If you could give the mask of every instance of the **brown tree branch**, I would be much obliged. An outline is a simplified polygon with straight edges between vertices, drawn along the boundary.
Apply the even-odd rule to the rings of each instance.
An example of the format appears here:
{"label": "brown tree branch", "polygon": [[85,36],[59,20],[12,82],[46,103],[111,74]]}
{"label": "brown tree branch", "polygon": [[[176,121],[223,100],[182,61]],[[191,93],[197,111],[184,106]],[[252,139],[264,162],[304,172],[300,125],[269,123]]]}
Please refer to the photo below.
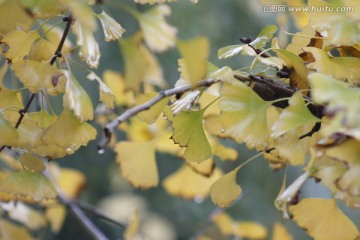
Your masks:
{"label": "brown tree branch", "polygon": [[[58,57],[61,57],[61,52],[68,34],[69,32],[72,21],[72,16],[71,13],[68,17],[64,17],[63,20],[66,24],[64,31],[56,50],[53,57],[52,57],[50,61],[50,65],[53,65]],[[15,125],[16,130],[20,125],[25,115],[28,111],[36,95],[36,93],[32,93],[25,107],[19,111],[20,116],[19,117]],[[1,146],[0,148],[0,152],[6,147],[8,146]]]}
{"label": "brown tree branch", "polygon": [[209,79],[198,82],[197,84],[193,85],[188,84],[170,89],[162,91],[158,95],[146,102],[140,105],[134,107],[127,110],[105,126],[104,131],[104,135],[102,139],[98,143],[97,147],[99,152],[103,152],[106,145],[111,141],[112,133],[117,126],[128,119],[142,111],[150,109],[152,106],[164,98],[170,96],[182,94],[186,92],[197,88],[210,86],[217,81],[213,79]]}

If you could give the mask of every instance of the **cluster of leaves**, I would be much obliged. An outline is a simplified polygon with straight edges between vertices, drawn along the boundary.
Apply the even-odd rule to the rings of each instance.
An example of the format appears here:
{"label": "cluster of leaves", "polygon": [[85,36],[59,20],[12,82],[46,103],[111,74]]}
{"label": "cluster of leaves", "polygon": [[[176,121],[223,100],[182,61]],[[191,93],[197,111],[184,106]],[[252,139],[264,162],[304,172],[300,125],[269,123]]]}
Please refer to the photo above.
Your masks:
{"label": "cluster of leaves", "polygon": [[[220,59],[244,55],[253,56],[254,60],[248,71],[234,70],[227,66],[219,68],[208,62],[209,42],[204,36],[184,41],[176,38],[176,28],[167,23],[166,16],[171,13],[168,5],[160,4],[167,1],[134,1],[143,4],[157,4],[142,12],[118,3],[113,3],[133,16],[139,23],[139,30],[131,36],[122,37],[125,29],[105,12],[95,13],[95,2],[76,0],[49,1],[4,0],[0,2],[0,27],[1,44],[6,62],[2,63],[0,89],[0,132],[1,160],[7,167],[1,171],[0,200],[7,201],[39,202],[46,210],[45,216],[24,205],[28,218],[21,218],[22,210],[9,206],[3,207],[6,211],[15,213],[9,218],[25,223],[29,229],[36,230],[49,222],[55,232],[60,229],[64,215],[65,209],[61,202],[62,196],[76,198],[85,181],[84,176],[76,171],[57,167],[55,163],[45,163],[44,159],[51,160],[70,155],[96,137],[96,130],[88,122],[94,118],[93,102],[70,68],[77,64],[72,58],[75,50],[89,68],[98,68],[100,56],[99,44],[93,35],[101,23],[106,41],[117,40],[124,62],[124,73],[106,70],[101,77],[83,65],[89,79],[98,82],[101,106],[95,120],[104,126],[104,137],[99,143],[99,153],[108,145],[115,150],[121,173],[133,187],[148,188],[160,185],[155,152],[173,154],[184,160],[183,165],[175,172],[166,177],[161,184],[169,194],[183,198],[200,200],[210,196],[216,206],[227,207],[241,197],[242,189],[236,179],[241,167],[263,154],[274,170],[290,166],[304,166],[304,173],[286,188],[286,177],[274,205],[316,239],[355,239],[359,237],[358,229],[337,207],[335,199],[341,200],[350,207],[359,209],[360,199],[359,165],[360,155],[360,92],[359,88],[360,52],[360,27],[357,13],[311,12],[304,15],[294,15],[296,22],[303,29],[292,37],[291,43],[281,49],[275,34],[279,27],[272,25],[266,26],[255,39],[241,38],[243,44],[224,47],[217,52]],[[255,223],[237,222],[224,213],[216,213],[211,219],[224,236],[230,235],[262,240],[268,234],[264,227]],[[155,54],[177,47],[181,57],[178,61],[180,76],[173,89],[164,90],[167,84]],[[215,164],[215,156],[222,161],[234,161],[238,158],[236,150],[222,144],[221,138],[229,138],[259,151],[257,155],[226,173]],[[319,180],[333,192],[334,199],[301,199],[298,203],[299,192],[305,181],[311,177]],[[25,229],[19,229],[9,221],[0,220],[1,233],[23,239],[31,238]],[[329,3],[319,0],[309,0],[309,6],[351,5],[360,10],[360,5],[355,1],[346,0]],[[276,223],[273,239],[291,239],[283,225]],[[50,96],[56,96],[64,105],[59,115],[54,112]],[[28,112],[30,104],[37,100],[40,111]],[[118,117],[105,109],[127,109]],[[77,43],[70,42],[67,37],[71,28]],[[14,82],[21,83],[23,87],[14,89],[8,87]],[[116,138],[118,132],[126,133],[126,140]],[[38,221],[30,220],[30,214],[36,214]],[[9,70],[16,79],[12,79],[5,73]],[[67,23],[63,29],[56,26],[63,22]],[[30,95],[25,107],[22,99]],[[49,24],[57,19],[61,23]],[[203,234],[199,238],[210,237]]]}

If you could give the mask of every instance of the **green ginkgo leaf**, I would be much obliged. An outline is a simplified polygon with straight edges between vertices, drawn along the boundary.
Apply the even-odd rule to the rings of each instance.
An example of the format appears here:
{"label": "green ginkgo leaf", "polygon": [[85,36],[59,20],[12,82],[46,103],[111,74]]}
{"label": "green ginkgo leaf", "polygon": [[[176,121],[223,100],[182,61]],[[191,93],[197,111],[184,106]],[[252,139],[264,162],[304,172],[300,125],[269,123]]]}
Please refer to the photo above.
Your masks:
{"label": "green ginkgo leaf", "polygon": [[287,132],[309,124],[313,124],[320,121],[320,120],[311,113],[306,106],[301,93],[297,92],[290,98],[289,102],[289,106],[281,112],[278,122],[277,120],[272,127],[272,132],[271,136],[275,138]]}
{"label": "green ginkgo leaf", "polygon": [[267,122],[267,110],[270,105],[270,103],[263,100],[249,87],[240,81],[233,81],[231,84],[226,82],[224,83],[220,93],[221,95],[219,107],[221,111],[220,120],[223,127],[223,132],[227,135],[231,136],[234,140],[240,143],[245,142],[251,147],[255,147],[265,149],[268,143],[269,134]]}
{"label": "green ginkgo leaf", "polygon": [[46,167],[42,160],[36,157],[32,154],[28,153],[23,153],[19,159],[19,160],[23,167],[24,168],[29,171],[34,172],[40,173],[46,169]]}
{"label": "green ginkgo leaf", "polygon": [[276,33],[278,29],[279,28],[275,25],[268,25],[261,30],[256,39],[249,43],[252,46],[257,49],[260,49],[264,47],[273,37],[274,33]]}
{"label": "green ginkgo leaf", "polygon": [[239,197],[242,191],[241,187],[237,184],[236,179],[237,173],[240,168],[241,167],[236,168],[230,172],[224,175],[215,182],[212,185],[210,189],[210,195],[212,200],[217,206],[222,207],[227,207],[235,200]]}
{"label": "green ginkgo leaf", "polygon": [[182,147],[186,147],[184,155],[185,159],[189,161],[201,162],[208,159],[212,157],[212,150],[210,145],[205,134],[203,126],[203,115],[206,108],[198,111],[183,111],[176,115],[173,120],[173,124],[174,132],[172,138],[176,144],[178,144]]}
{"label": "green ginkgo leaf", "polygon": [[[150,109],[140,112],[137,116],[142,120],[150,124],[154,123],[158,118],[166,105],[169,99],[169,97],[167,97],[162,99],[151,107]],[[150,100],[159,94],[155,92],[149,92],[142,95],[139,95],[136,99],[136,103],[139,105],[144,103]]]}
{"label": "green ginkgo leaf", "polygon": [[32,172],[25,170],[21,170],[11,174],[5,179],[0,182],[0,192],[10,194],[14,199],[18,199],[30,202],[37,202],[43,200],[54,199],[57,195],[57,191],[51,181],[43,175],[36,172]]}

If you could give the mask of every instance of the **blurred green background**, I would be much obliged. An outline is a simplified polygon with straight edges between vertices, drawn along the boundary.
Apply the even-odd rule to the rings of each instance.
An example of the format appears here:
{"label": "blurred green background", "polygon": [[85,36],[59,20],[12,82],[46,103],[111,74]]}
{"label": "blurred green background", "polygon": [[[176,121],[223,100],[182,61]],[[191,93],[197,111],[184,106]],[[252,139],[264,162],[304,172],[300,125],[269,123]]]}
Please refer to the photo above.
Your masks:
{"label": "blurred green background", "polygon": [[[157,235],[152,235],[154,240],[189,239],[196,236],[199,230],[206,232],[210,231],[214,239],[222,239],[214,226],[207,221],[216,208],[209,198],[199,202],[182,199],[168,195],[161,186],[148,190],[138,190],[131,187],[122,179],[119,169],[115,161],[115,153],[109,149],[102,155],[97,154],[96,140],[70,157],[59,160],[58,163],[63,166],[80,169],[87,177],[87,186],[82,195],[81,200],[99,207],[108,215],[118,221],[126,221],[134,208],[138,208],[142,222],[141,231],[158,231]],[[264,26],[271,24],[276,24],[276,13],[262,13],[260,4],[256,1],[234,0],[219,1],[211,0],[200,0],[198,4],[193,4],[186,0],[179,0],[170,4],[172,11],[168,21],[178,29],[178,38],[185,39],[202,35],[208,37],[211,44],[211,55],[209,61],[220,67],[228,65],[235,69],[250,66],[252,58],[241,56],[228,60],[217,60],[217,50],[222,47],[233,44],[239,44],[239,37],[255,37]],[[309,239],[304,232],[292,222],[282,218],[282,213],[276,210],[274,203],[282,182],[284,170],[275,172],[270,169],[266,160],[259,158],[240,170],[238,174],[238,181],[243,189],[243,196],[225,211],[238,221],[256,221],[267,227],[269,239],[271,238],[273,223],[278,221],[286,225],[295,239]],[[110,69],[121,72],[123,63],[117,43],[101,43],[100,49],[102,56],[99,68],[97,72],[100,77],[105,69]],[[176,48],[157,55],[164,69],[164,74],[171,87],[179,77],[177,62],[179,56]],[[111,7],[105,8],[127,31],[123,36],[128,37],[138,29],[136,21],[127,13]],[[172,156],[158,153],[157,158],[161,180],[173,172],[181,165],[182,161]],[[82,231],[72,218],[68,217],[58,239],[88,239],[86,233]],[[215,162],[227,172],[256,153],[248,150],[243,145],[237,145],[230,141],[224,141],[229,145],[235,147],[239,153],[239,159],[235,162],[222,163],[217,158]],[[104,232],[111,239],[121,239],[123,229],[88,215]],[[300,197],[308,196],[315,197],[321,196],[330,197],[329,191],[310,180]],[[87,91],[91,93],[94,105],[98,98],[96,84],[86,82]],[[289,183],[301,174],[301,168],[289,167],[288,178]],[[360,223],[359,213],[353,210],[345,208],[346,213],[357,219],[358,228]],[[94,123],[98,130],[98,140],[102,135],[102,129],[98,124]],[[120,2],[136,7],[132,0]],[[96,37],[102,42],[102,31]],[[146,10],[149,6],[140,6],[139,10]],[[290,22],[290,31],[296,31]],[[78,75],[85,74],[79,70]]]}

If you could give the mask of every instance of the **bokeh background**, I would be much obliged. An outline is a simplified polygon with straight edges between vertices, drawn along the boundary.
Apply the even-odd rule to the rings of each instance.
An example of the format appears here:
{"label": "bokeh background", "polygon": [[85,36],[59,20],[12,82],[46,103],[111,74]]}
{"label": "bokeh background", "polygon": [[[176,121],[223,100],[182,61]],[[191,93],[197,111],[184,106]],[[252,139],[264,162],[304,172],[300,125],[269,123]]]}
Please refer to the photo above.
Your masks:
{"label": "bokeh background", "polygon": [[[147,233],[150,239],[158,240],[185,239],[191,239],[200,231],[211,232],[213,239],[221,239],[219,234],[214,227],[208,220],[216,208],[210,199],[199,201],[186,200],[171,196],[165,192],[161,184],[157,187],[147,190],[138,190],[133,188],[121,177],[114,153],[110,148],[103,154],[97,154],[95,140],[86,147],[81,148],[78,152],[71,156],[57,161],[60,165],[78,169],[87,176],[87,186],[81,196],[80,200],[98,207],[107,215],[121,222],[127,222],[135,207],[138,209],[141,221],[141,231]],[[271,24],[280,24],[286,27],[287,31],[296,32],[292,19],[284,16],[278,18],[276,13],[265,13],[261,11],[261,6],[258,1],[234,0],[219,1],[213,0],[200,0],[197,5],[185,0],[179,0],[168,5],[172,8],[172,13],[167,20],[178,29],[178,37],[183,40],[201,35],[208,37],[211,44],[211,55],[209,61],[220,67],[228,65],[235,69],[250,66],[252,58],[244,56],[233,58],[229,60],[218,60],[216,51],[221,47],[233,44],[239,44],[239,37],[255,37],[264,26]],[[244,191],[242,197],[225,211],[238,221],[254,221],[263,224],[268,230],[270,240],[274,221],[278,221],[286,225],[295,239],[309,239],[306,234],[291,221],[283,219],[281,212],[277,211],[274,205],[274,201],[279,191],[284,174],[283,170],[273,172],[265,159],[259,158],[241,169],[238,174],[238,180]],[[100,66],[97,72],[100,77],[105,69],[109,69],[122,72],[123,64],[119,48],[117,42],[101,43],[100,49],[102,54]],[[177,69],[177,60],[179,56],[176,48],[156,55],[163,67],[165,77],[171,87],[179,77]],[[138,28],[137,22],[127,13],[112,7],[104,7],[126,30],[125,37],[132,35]],[[166,154],[157,154],[157,160],[161,180],[173,172],[182,164],[182,160]],[[239,154],[237,161],[224,163],[215,159],[217,164],[226,172],[253,156],[256,152],[247,150],[245,146],[236,144],[228,140],[223,140],[227,144],[236,148]],[[58,239],[88,239],[86,233],[81,230],[72,217],[68,216]],[[111,239],[121,239],[124,229],[89,215],[96,225]],[[301,197],[330,197],[330,191],[309,180],[301,194]],[[85,86],[92,97],[94,105],[98,102],[96,84],[86,82]],[[343,207],[344,211],[355,220],[356,225],[360,228],[360,214],[356,211]],[[301,172],[301,168],[291,167],[288,170],[288,182],[293,181]],[[127,4],[136,7],[133,1],[111,0]],[[94,122],[98,130],[98,139],[102,136],[101,126]],[[75,75],[85,77],[84,72],[80,70]],[[282,42],[287,42],[286,35],[281,34]],[[146,10],[149,6],[138,6],[140,10]],[[96,37],[102,42],[102,31]]]}

